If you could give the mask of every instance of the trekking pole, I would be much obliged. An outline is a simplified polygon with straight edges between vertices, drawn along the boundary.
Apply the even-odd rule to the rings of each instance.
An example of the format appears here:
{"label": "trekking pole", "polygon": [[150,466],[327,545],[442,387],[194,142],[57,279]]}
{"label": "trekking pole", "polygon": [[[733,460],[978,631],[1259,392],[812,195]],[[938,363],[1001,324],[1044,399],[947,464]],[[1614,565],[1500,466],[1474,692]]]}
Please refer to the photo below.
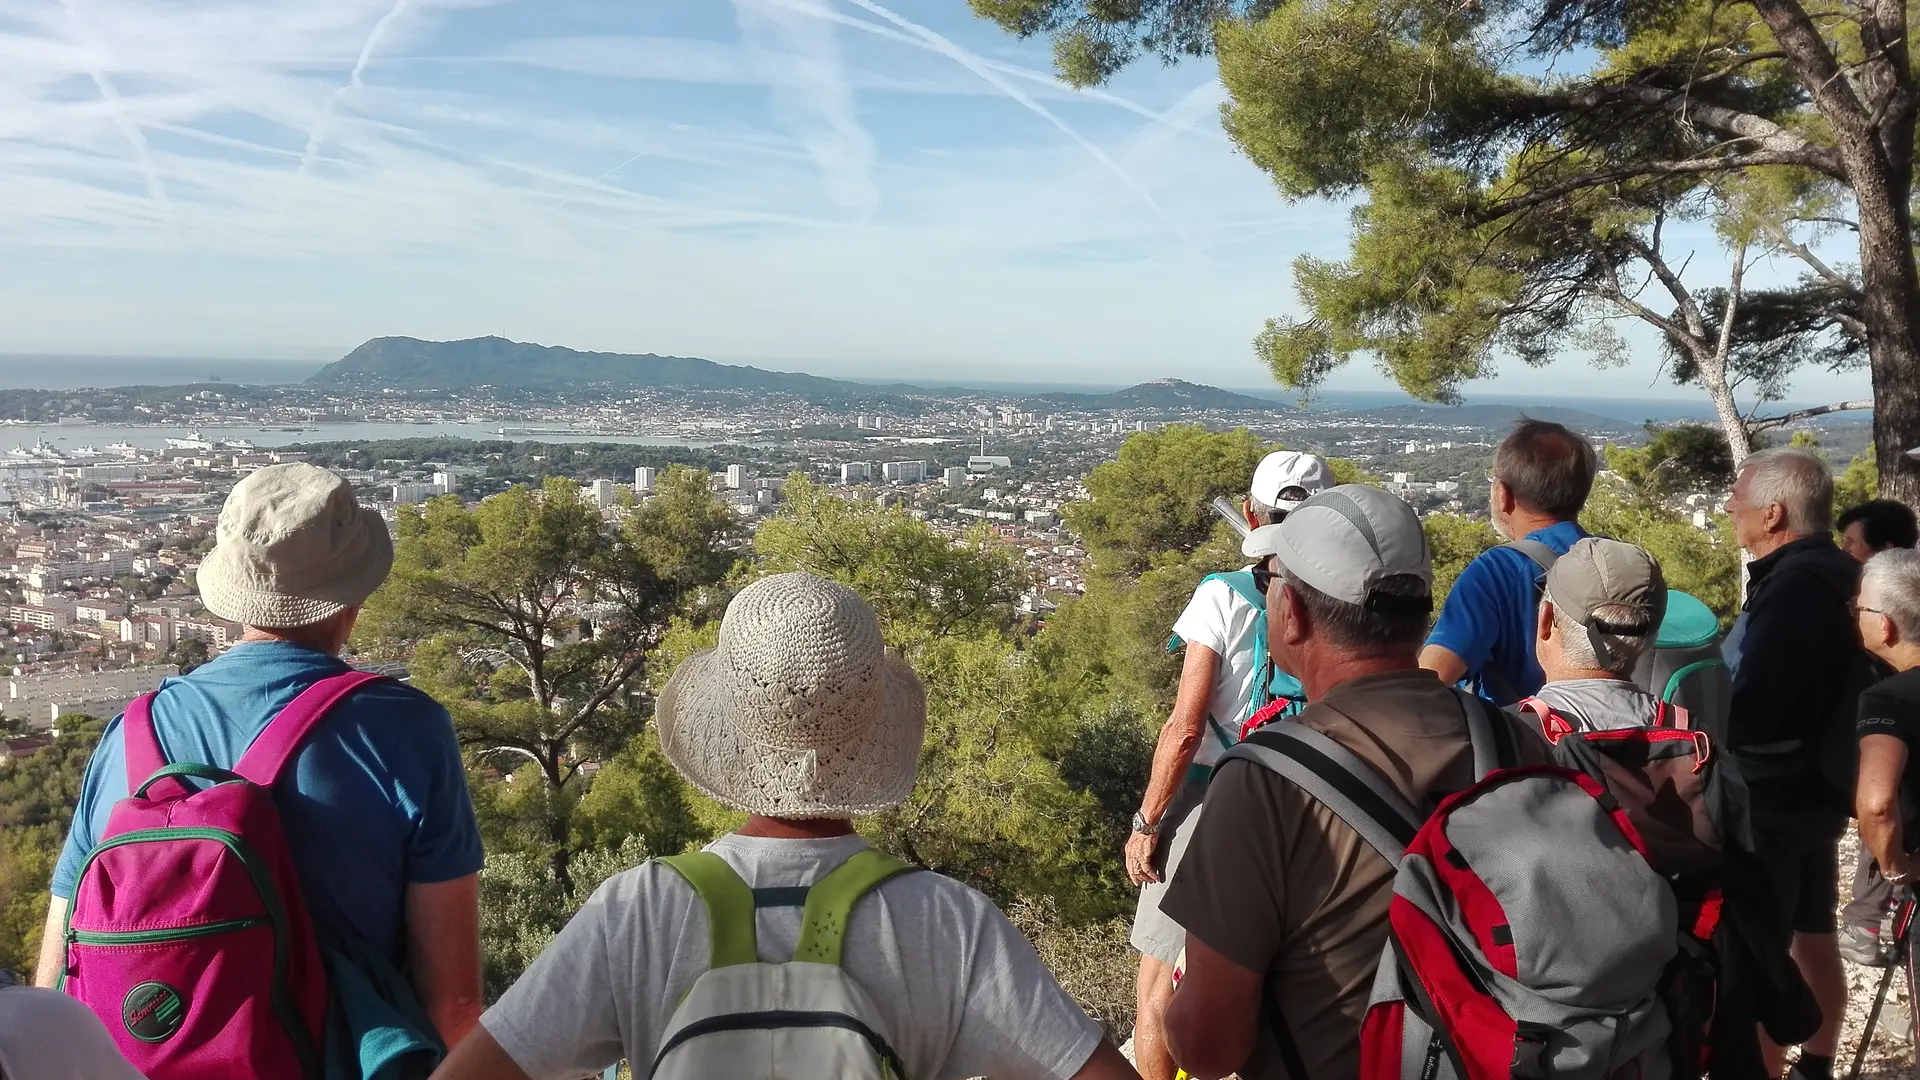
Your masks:
{"label": "trekking pole", "polygon": [[1891,983],[1897,971],[1905,967],[1908,977],[1909,1009],[1914,1009],[1914,973],[1905,956],[1907,941],[1914,915],[1914,901],[1910,896],[1902,897],[1896,894],[1883,911],[1878,937],[1880,952],[1886,966],[1860,1038],[1848,1076],[1849,1080],[1859,1080],[1875,1027],[1882,1012]]}

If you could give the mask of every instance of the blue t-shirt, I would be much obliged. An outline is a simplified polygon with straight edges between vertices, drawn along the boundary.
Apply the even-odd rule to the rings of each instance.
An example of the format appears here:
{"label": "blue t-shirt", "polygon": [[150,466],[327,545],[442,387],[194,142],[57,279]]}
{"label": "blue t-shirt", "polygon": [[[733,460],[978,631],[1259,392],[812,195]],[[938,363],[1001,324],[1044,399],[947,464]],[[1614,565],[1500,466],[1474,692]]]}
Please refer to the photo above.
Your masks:
{"label": "blue t-shirt", "polygon": [[[480,870],[483,853],[460,752],[448,712],[427,694],[398,683],[378,683],[353,691],[309,734],[274,791],[310,912],[319,926],[365,943],[398,964],[404,957],[404,894],[407,884],[453,880]],[[151,710],[156,732],[167,759],[231,768],[272,718],[310,684],[349,669],[343,661],[319,651],[284,641],[242,642],[186,676],[165,680]],[[105,829],[112,806],[130,793],[119,717],[107,729],[89,764],[67,843],[52,878],[52,894],[71,899],[82,865]]]}
{"label": "blue t-shirt", "polygon": [[[1535,659],[1534,646],[1538,599],[1535,586],[1540,574],[1537,564],[1523,552],[1502,545],[1484,553],[1471,562],[1455,581],[1427,643],[1442,646],[1464,660],[1468,674],[1461,684],[1499,705],[1511,704],[1516,698],[1534,695],[1544,683],[1544,675]],[[1570,520],[1537,530],[1527,535],[1561,554],[1589,533]]]}

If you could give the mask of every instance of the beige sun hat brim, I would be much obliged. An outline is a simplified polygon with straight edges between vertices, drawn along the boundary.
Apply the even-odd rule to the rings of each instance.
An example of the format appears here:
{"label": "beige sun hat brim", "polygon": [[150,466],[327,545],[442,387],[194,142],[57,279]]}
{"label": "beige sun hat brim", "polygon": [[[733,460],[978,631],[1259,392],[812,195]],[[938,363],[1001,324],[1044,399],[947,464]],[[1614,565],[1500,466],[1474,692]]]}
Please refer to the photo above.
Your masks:
{"label": "beige sun hat brim", "polygon": [[204,607],[216,616],[247,626],[275,629],[289,629],[312,625],[366,601],[383,583],[394,565],[394,546],[384,519],[377,509],[362,507],[368,539],[366,550],[340,565],[302,575],[309,580],[267,576],[247,561],[243,549],[219,545],[204,559],[195,577]]}
{"label": "beige sun hat brim", "polygon": [[889,652],[881,662],[882,701],[866,731],[838,746],[796,751],[756,744],[744,735],[728,696],[714,649],[689,656],[673,674],[656,703],[655,721],[663,753],[694,787],[723,804],[751,814],[787,818],[851,818],[875,813],[905,803],[914,786],[926,725],[926,700],[923,686],[907,664]]}

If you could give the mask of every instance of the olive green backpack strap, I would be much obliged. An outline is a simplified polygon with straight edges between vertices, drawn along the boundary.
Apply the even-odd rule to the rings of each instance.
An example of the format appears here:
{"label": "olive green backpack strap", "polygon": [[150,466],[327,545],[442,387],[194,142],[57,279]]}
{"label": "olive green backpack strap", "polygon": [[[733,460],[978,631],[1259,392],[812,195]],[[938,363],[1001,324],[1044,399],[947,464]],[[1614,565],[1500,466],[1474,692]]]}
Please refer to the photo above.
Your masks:
{"label": "olive green backpack strap", "polygon": [[659,858],[660,862],[680,874],[695,890],[706,908],[710,938],[710,969],[758,963],[754,897],[750,888],[721,856],[704,851]]}
{"label": "olive green backpack strap", "polygon": [[870,849],[859,852],[814,885],[809,891],[803,915],[803,926],[794,955],[793,961],[840,965],[846,929],[852,909],[859,899],[885,881],[916,868],[883,853]]}

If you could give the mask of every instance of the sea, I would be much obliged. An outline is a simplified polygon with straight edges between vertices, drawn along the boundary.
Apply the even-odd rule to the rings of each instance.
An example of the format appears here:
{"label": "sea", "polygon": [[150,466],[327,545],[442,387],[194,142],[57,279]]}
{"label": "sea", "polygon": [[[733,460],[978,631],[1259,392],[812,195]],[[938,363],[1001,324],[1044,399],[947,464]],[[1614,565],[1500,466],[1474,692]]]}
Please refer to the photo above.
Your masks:
{"label": "sea", "polygon": [[105,454],[118,445],[150,450],[165,448],[167,439],[192,436],[225,443],[247,442],[261,449],[324,442],[442,438],[487,441],[570,443],[610,443],[703,449],[724,445],[761,445],[740,440],[718,441],[614,432],[572,433],[559,428],[506,426],[506,434],[500,434],[500,423],[426,423],[330,422],[280,426],[242,425],[188,427],[184,425],[140,426],[105,423],[33,424],[0,422],[0,452],[46,445],[71,456],[92,450]]}
{"label": "sea", "polygon": [[220,359],[27,354],[0,354],[0,389],[71,389],[144,385],[176,385],[216,381],[258,385],[277,385],[301,382],[324,367],[325,361],[293,361],[281,359]]}

